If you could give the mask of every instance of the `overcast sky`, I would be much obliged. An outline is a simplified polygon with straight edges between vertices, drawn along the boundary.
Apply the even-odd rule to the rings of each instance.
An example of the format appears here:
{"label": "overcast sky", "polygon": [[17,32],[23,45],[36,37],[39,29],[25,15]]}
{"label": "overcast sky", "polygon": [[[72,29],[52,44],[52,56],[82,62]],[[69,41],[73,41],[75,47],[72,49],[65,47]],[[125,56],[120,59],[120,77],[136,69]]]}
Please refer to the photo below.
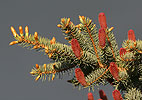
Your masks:
{"label": "overcast sky", "polygon": [[[87,100],[88,89],[79,91],[78,89],[74,89],[72,85],[65,81],[71,78],[66,75],[62,80],[56,79],[52,82],[45,81],[45,82],[39,81],[35,83],[33,77],[29,73],[33,67],[36,63],[41,65],[45,63],[49,63],[51,61],[48,57],[43,55],[44,54],[33,51],[28,50],[15,45],[16,46],[9,46],[9,42],[14,41],[14,39],[10,30],[10,26],[14,26],[18,32],[18,26],[21,25],[24,27],[27,25],[29,26],[30,33],[38,32],[40,36],[44,36],[50,39],[55,36],[57,41],[63,43],[67,44],[68,41],[65,40],[63,35],[59,28],[56,25],[60,23],[60,18],[65,17],[70,17],[72,21],[76,24],[80,23],[79,22],[78,16],[82,15],[90,17],[97,25],[99,28],[98,21],[98,13],[103,12],[106,14],[108,26],[111,27],[115,27],[114,32],[117,41],[120,49],[123,40],[127,38],[127,30],[132,29],[135,31],[137,39],[142,39],[142,1],[138,0],[0,0],[0,44],[1,42],[0,49],[0,65],[1,63],[0,70],[0,100]],[[109,100],[113,100],[112,95],[113,88],[109,85],[104,87],[102,86],[99,88],[104,90],[108,96]],[[99,99],[98,95],[98,91],[99,87],[96,87],[93,93],[95,100]]]}

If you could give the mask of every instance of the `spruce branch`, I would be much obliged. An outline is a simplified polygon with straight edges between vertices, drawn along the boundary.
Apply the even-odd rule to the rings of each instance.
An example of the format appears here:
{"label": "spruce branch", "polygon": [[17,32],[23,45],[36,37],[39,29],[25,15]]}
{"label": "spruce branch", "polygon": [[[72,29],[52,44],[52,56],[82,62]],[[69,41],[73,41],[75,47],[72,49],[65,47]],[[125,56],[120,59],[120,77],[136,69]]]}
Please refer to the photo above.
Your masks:
{"label": "spruce branch", "polygon": [[54,80],[55,76],[62,75],[60,74],[73,70],[71,69],[75,67],[75,65],[66,63],[65,61],[65,63],[61,62],[63,63],[59,62],[55,62],[53,63],[52,63],[41,65],[36,64],[35,66],[30,73],[31,74],[36,77],[35,80],[36,81],[40,79],[45,80],[46,80],[46,77],[48,77],[49,82],[51,78],[51,74],[52,76],[52,80]]}
{"label": "spruce branch", "polygon": [[[25,27],[25,32],[23,31],[22,26],[19,26],[19,35],[13,27],[10,28],[15,39],[15,41],[12,41],[9,45],[17,44],[23,47],[33,50],[42,52],[54,61],[52,63],[40,65],[36,64],[31,71],[30,74],[34,76],[36,81],[40,80],[38,79],[46,80],[46,78],[54,80],[54,78],[63,74],[66,72],[70,74],[74,69],[73,78],[67,81],[80,89],[88,88],[94,90],[94,86],[98,86],[101,84],[105,85],[109,83],[113,86],[115,90],[112,93],[114,100],[123,100],[123,98],[127,100],[142,100],[142,40],[136,40],[135,33],[131,28],[128,32],[128,39],[124,40],[122,44],[122,48],[118,51],[118,46],[116,40],[112,31],[114,27],[107,27],[106,17],[104,13],[100,13],[98,17],[100,27],[98,30],[95,23],[93,23],[92,19],[83,16],[79,16],[80,23],[78,25],[74,25],[70,20],[70,18],[62,18],[60,24],[56,25],[61,29],[65,36],[65,38],[71,45],[67,45],[57,42],[55,36],[51,40],[47,38],[39,36],[37,32],[33,34],[29,34],[28,26]],[[100,90],[99,94],[101,99],[97,100],[107,100],[107,97],[103,90]],[[88,100],[94,100],[92,93],[88,93]],[[122,97],[121,95],[122,92]]]}
{"label": "spruce branch", "polygon": [[131,88],[133,89],[128,89],[128,90],[127,94],[126,92],[124,96],[126,100],[141,100],[142,98],[142,94],[140,90],[135,88]]}
{"label": "spruce branch", "polygon": [[94,52],[92,46],[91,48],[90,42],[87,37],[83,34],[84,32],[80,30],[82,29],[78,28],[81,26],[77,25],[74,25],[73,22],[70,21],[70,18],[62,18],[61,20],[61,24],[56,25],[63,30],[61,31],[64,33],[65,37],[66,40],[70,40],[69,41],[70,44],[72,39],[77,39],[77,40],[79,43],[83,51],[87,51],[93,53]]}

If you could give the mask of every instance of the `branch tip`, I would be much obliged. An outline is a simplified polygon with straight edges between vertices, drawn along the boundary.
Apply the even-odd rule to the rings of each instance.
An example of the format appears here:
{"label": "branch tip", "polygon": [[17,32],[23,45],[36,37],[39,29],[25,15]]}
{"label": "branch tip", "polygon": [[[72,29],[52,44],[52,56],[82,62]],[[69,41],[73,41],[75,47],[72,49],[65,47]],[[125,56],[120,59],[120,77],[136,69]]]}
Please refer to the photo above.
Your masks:
{"label": "branch tip", "polygon": [[18,41],[13,41],[9,43],[9,45],[13,45],[19,43]]}
{"label": "branch tip", "polygon": [[61,28],[63,26],[60,24],[58,24],[57,27]]}
{"label": "branch tip", "polygon": [[36,32],[35,31],[34,36],[34,37],[37,42],[38,38],[38,33]]}
{"label": "branch tip", "polygon": [[27,25],[25,28],[25,35],[27,38],[29,34],[29,30]]}
{"label": "branch tip", "polygon": [[50,44],[55,44],[56,40],[56,38],[54,36],[51,41],[50,39]]}
{"label": "branch tip", "polygon": [[37,64],[35,65],[36,69],[39,69],[39,65]]}
{"label": "branch tip", "polygon": [[17,37],[18,35],[16,31],[12,25],[11,27],[11,31],[14,37]]}

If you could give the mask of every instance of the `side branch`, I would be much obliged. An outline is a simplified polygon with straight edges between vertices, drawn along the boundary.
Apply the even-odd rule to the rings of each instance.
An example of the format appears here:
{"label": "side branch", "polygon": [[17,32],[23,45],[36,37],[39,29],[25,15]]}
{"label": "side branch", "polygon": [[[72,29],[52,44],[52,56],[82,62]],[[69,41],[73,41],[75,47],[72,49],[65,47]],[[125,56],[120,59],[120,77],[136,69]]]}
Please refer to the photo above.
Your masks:
{"label": "side branch", "polygon": [[[116,62],[116,57],[115,57],[114,51],[112,47],[109,37],[108,37],[108,33],[106,34],[106,37],[110,46],[112,51],[113,57],[115,59]],[[109,32],[109,31],[108,31]]]}
{"label": "side branch", "polygon": [[97,57],[97,61],[98,61],[100,67],[104,68],[103,64],[101,63],[99,57],[95,44],[93,40],[93,38],[89,29],[85,20],[85,17],[83,16],[79,16],[79,18],[83,23],[86,27],[90,37],[92,43],[94,48],[95,53]]}

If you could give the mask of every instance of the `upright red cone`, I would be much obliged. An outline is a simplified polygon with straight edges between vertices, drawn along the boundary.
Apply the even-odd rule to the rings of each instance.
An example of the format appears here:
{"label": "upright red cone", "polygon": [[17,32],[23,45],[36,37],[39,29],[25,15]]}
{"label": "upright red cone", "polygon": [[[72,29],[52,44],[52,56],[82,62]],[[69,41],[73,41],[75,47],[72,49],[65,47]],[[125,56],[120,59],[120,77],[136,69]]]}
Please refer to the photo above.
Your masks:
{"label": "upright red cone", "polygon": [[81,56],[81,48],[79,42],[78,43],[77,39],[72,39],[71,42],[71,46],[74,53],[77,58],[80,58]]}
{"label": "upright red cone", "polygon": [[116,90],[115,89],[112,93],[112,95],[114,99],[115,100],[123,100],[122,95],[121,97],[120,91]]}
{"label": "upright red cone", "polygon": [[106,35],[105,30],[106,29],[103,28],[99,29],[99,34],[98,32],[99,40],[99,44],[102,49],[104,49],[106,41]]}
{"label": "upright red cone", "polygon": [[101,99],[104,100],[108,100],[106,95],[104,91],[103,90],[99,90],[99,94]]}
{"label": "upright red cone", "polygon": [[88,94],[88,100],[94,100],[93,94],[91,92],[89,93]]}
{"label": "upright red cone", "polygon": [[99,18],[99,23],[101,28],[107,28],[106,17],[104,13],[102,11],[100,14],[99,12],[98,20]]}
{"label": "upright red cone", "polygon": [[87,84],[86,80],[85,79],[84,74],[80,68],[76,68],[75,71],[75,76],[78,81],[82,86],[86,86]]}
{"label": "upright red cone", "polygon": [[128,40],[136,41],[135,34],[133,30],[131,28],[128,32]]}
{"label": "upright red cone", "polygon": [[110,65],[110,69],[109,67],[110,72],[114,78],[115,80],[119,81],[119,74],[118,76],[119,72],[117,65],[116,66],[115,62],[111,62]]}
{"label": "upright red cone", "polygon": [[120,48],[119,55],[120,53],[120,57],[121,57],[126,53],[126,49],[124,48]]}

